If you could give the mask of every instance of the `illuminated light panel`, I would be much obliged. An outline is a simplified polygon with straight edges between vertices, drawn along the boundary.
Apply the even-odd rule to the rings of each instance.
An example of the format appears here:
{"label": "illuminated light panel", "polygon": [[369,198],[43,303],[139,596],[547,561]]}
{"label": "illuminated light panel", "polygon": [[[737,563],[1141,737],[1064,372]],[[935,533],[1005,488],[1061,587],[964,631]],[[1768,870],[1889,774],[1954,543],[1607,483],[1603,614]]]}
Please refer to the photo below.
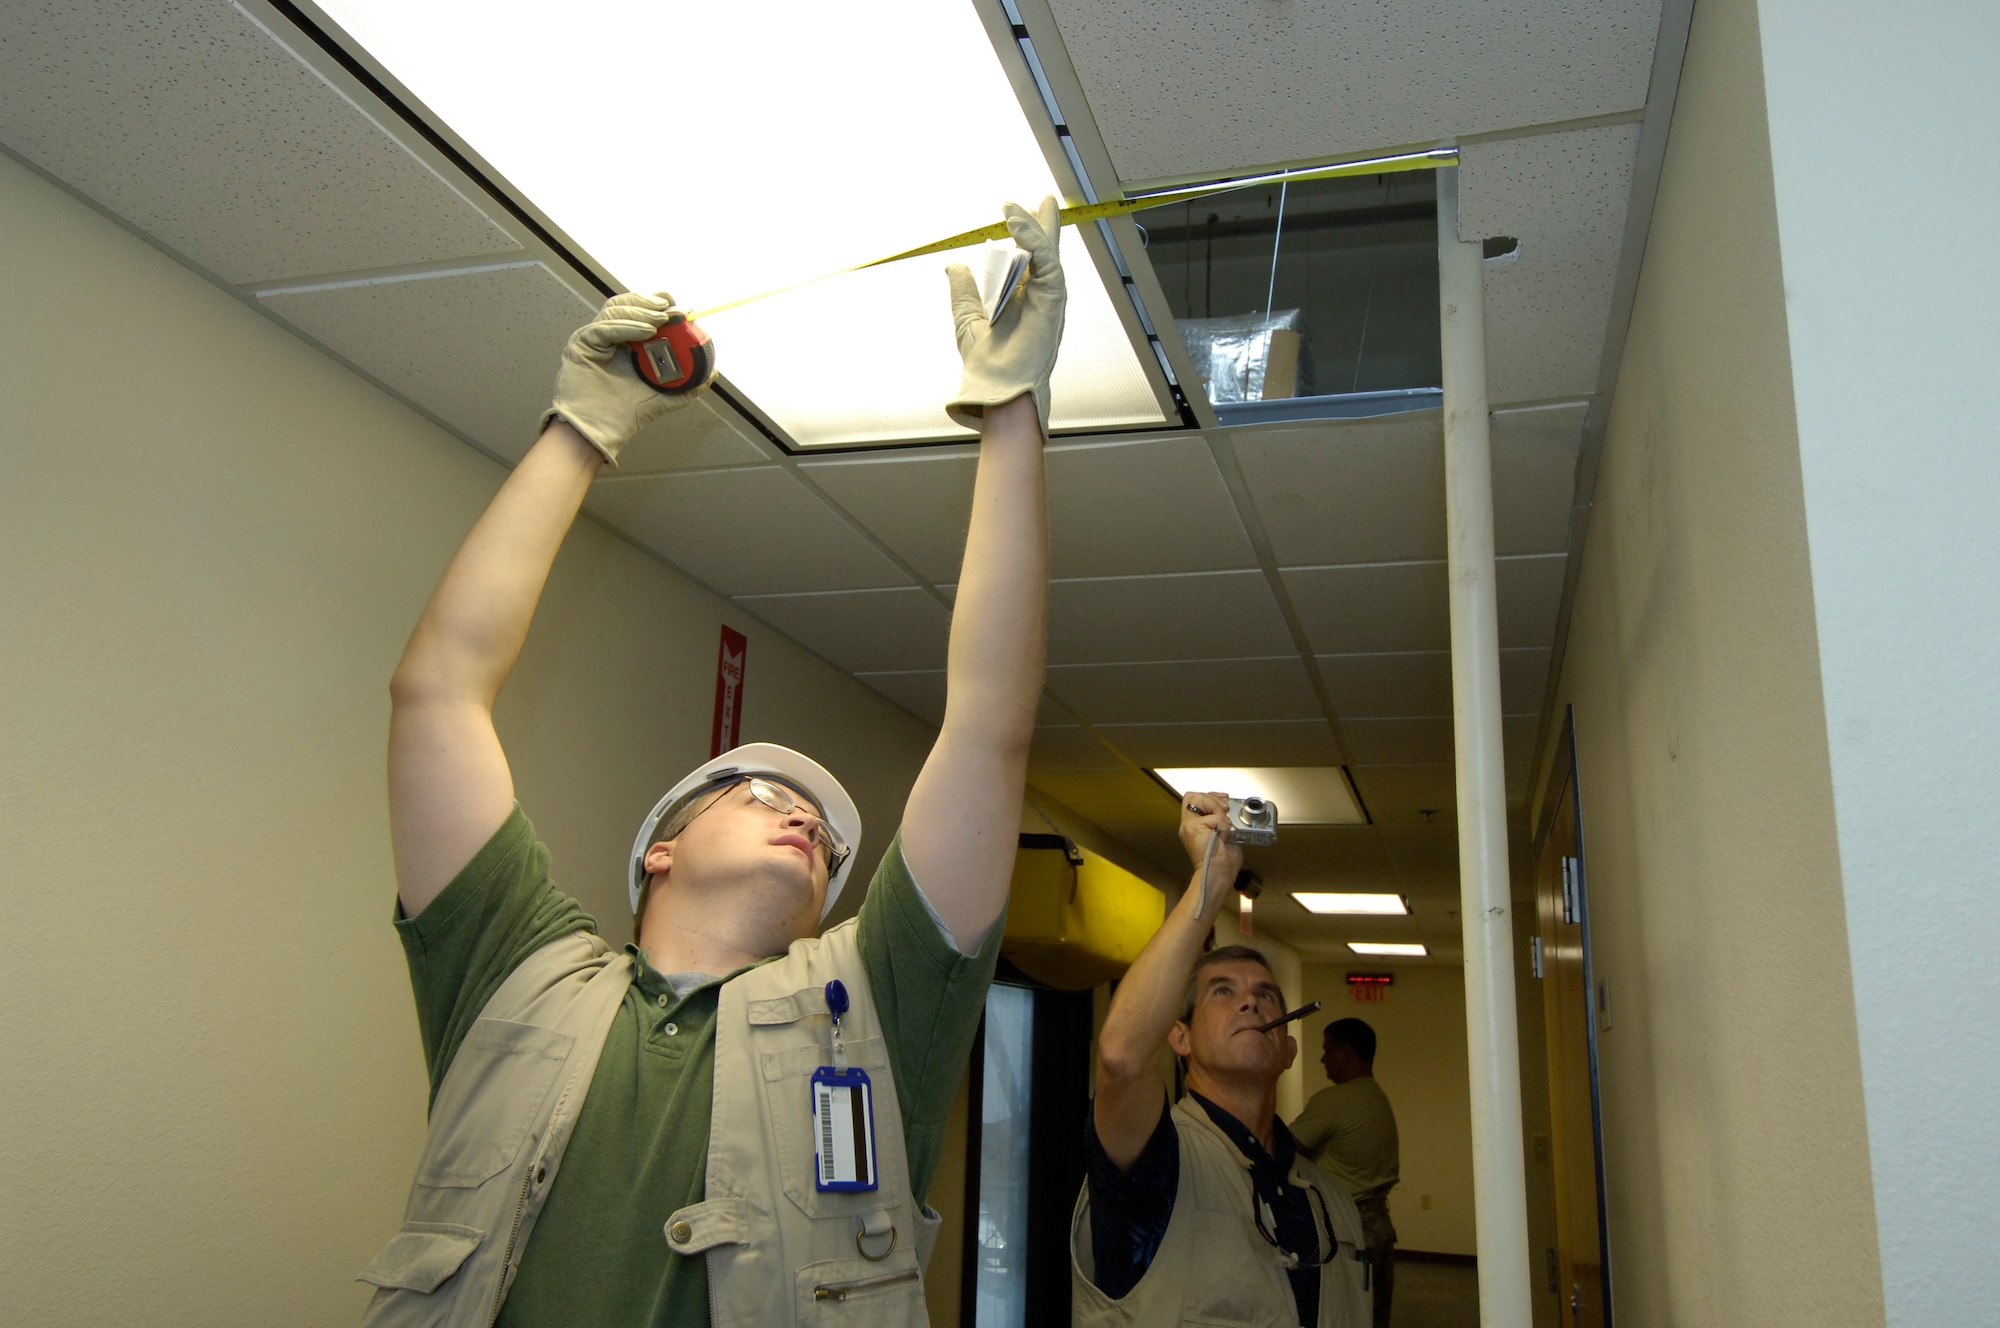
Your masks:
{"label": "illuminated light panel", "polygon": [[1192,791],[1223,791],[1236,798],[1260,796],[1276,803],[1281,824],[1362,824],[1365,820],[1341,767],[1242,767],[1238,768],[1157,768],[1153,772],[1180,796]]}
{"label": "illuminated light panel", "polygon": [[[1293,891],[1292,896],[1302,907],[1315,914],[1407,915],[1410,911],[1407,900],[1398,894],[1378,893],[1354,893]],[[1281,816],[1284,807],[1280,804]]]}
{"label": "illuminated light panel", "polygon": [[1348,942],[1348,948],[1355,953],[1367,956],[1406,957],[1424,957],[1428,955],[1427,947],[1421,944],[1362,942]]}
{"label": "illuminated light panel", "polygon": [[[1003,200],[1032,204],[1058,189],[973,4],[878,0],[865,13],[789,0],[755,5],[537,4],[451,0],[321,0],[324,11],[590,256],[635,291],[669,290],[688,308],[711,307],[996,221]],[[845,275],[706,319],[725,377],[802,446],[967,437],[941,410],[960,378],[943,267],[956,260],[980,270],[976,248]],[[1067,227],[1062,250],[1071,293],[1062,351],[1052,381],[1052,429],[1100,429],[1161,424],[1167,419],[1084,246]]]}

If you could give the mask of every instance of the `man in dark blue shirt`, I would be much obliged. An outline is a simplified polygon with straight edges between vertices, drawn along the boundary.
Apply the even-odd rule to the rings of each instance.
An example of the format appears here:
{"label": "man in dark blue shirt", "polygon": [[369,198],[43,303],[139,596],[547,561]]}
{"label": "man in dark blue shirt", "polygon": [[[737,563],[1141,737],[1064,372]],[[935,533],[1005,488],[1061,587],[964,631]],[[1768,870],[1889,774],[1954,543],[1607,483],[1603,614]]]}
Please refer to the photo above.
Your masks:
{"label": "man in dark blue shirt", "polygon": [[[1200,950],[1241,866],[1241,848],[1227,840],[1226,795],[1198,793],[1183,798],[1181,836],[1197,869],[1189,889],[1120,984],[1100,1037],[1084,1211],[1072,1237],[1079,1275],[1073,1283],[1073,1322],[1079,1325],[1150,1324],[1198,1320],[1361,1328],[1366,1321],[1359,1219],[1347,1194],[1304,1159],[1276,1113],[1276,1081],[1296,1056],[1296,1042],[1281,1024],[1284,996],[1261,953],[1244,946]],[[1157,1066],[1162,1045],[1170,1046],[1186,1068],[1187,1098],[1173,1106]]]}

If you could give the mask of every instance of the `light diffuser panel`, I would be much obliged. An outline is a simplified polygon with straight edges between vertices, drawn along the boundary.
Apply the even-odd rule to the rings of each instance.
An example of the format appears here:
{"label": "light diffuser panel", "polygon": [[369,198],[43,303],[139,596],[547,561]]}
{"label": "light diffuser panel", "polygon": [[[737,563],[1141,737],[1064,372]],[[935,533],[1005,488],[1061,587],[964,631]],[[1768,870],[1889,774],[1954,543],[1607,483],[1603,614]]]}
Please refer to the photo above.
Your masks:
{"label": "light diffuser panel", "polygon": [[1267,798],[1277,804],[1280,824],[1363,824],[1364,817],[1341,767],[1236,767],[1232,768],[1158,768],[1153,772],[1179,795],[1192,791],[1221,791],[1238,798],[1255,796]]}
{"label": "light diffuser panel", "polygon": [[1356,954],[1381,957],[1424,957],[1428,955],[1427,947],[1420,944],[1357,942],[1350,942],[1347,947]]}
{"label": "light diffuser panel", "polygon": [[[634,290],[668,290],[692,309],[721,304],[995,221],[1005,199],[1031,204],[1057,187],[972,2],[876,0],[861,8],[782,0],[757,5],[535,4],[463,0],[322,0],[327,13],[581,248]],[[723,374],[801,445],[963,436],[940,409],[959,379],[943,267],[966,254],[934,256],[833,279],[707,319]],[[1160,424],[1165,417],[1102,282],[1072,229],[1063,248],[1072,301],[1053,388],[1053,429]]]}
{"label": "light diffuser panel", "polygon": [[1402,895],[1391,893],[1363,893],[1292,891],[1292,897],[1309,912],[1324,915],[1407,915],[1410,911],[1407,901]]}

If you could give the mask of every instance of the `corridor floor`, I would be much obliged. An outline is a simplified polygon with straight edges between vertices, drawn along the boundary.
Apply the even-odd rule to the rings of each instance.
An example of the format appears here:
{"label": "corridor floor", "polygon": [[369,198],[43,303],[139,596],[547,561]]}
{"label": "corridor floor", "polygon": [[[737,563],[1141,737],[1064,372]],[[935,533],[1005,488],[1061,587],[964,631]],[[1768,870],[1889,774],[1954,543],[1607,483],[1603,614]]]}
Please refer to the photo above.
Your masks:
{"label": "corridor floor", "polygon": [[1479,1328],[1477,1269],[1463,1264],[1398,1257],[1395,1267],[1395,1292],[1392,1314],[1392,1328]]}

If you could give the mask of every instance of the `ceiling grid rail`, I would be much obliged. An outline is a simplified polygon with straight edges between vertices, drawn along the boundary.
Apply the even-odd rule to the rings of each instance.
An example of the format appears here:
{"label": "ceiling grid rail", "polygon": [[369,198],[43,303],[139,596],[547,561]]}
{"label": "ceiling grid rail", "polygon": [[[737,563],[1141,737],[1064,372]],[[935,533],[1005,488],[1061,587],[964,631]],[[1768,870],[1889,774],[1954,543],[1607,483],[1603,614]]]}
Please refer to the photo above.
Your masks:
{"label": "ceiling grid rail", "polygon": [[[1348,784],[1399,889],[1407,888],[1406,871],[1382,825],[1368,809],[1366,798],[1352,772],[1357,761],[1310,640],[1280,573],[1277,558],[1227,436],[1205,392],[1178,393],[1188,415],[1202,427],[1211,458],[1250,546],[1264,583],[1276,603],[1346,775]],[[1124,196],[1099,132],[1088,116],[1072,118],[1074,108],[1088,106],[1046,0],[1005,0],[1018,42],[1032,41],[1029,17],[1040,19],[1036,84],[1051,115],[1060,120],[1066,159],[1080,176],[1096,161],[1102,174]],[[1142,260],[1122,275],[1128,296],[1149,314],[1149,324],[1175,325],[1170,314],[1164,321],[1150,311],[1169,308],[1150,263]],[[1155,336],[1153,346],[1170,363],[1180,384],[1202,382],[1183,341],[1177,335],[1167,344]],[[1137,769],[1145,770],[1059,699],[1057,703],[1120,760]],[[1138,241],[1138,231],[1130,216],[1118,218],[1119,238]],[[1056,81],[1074,91],[1065,112]]]}

